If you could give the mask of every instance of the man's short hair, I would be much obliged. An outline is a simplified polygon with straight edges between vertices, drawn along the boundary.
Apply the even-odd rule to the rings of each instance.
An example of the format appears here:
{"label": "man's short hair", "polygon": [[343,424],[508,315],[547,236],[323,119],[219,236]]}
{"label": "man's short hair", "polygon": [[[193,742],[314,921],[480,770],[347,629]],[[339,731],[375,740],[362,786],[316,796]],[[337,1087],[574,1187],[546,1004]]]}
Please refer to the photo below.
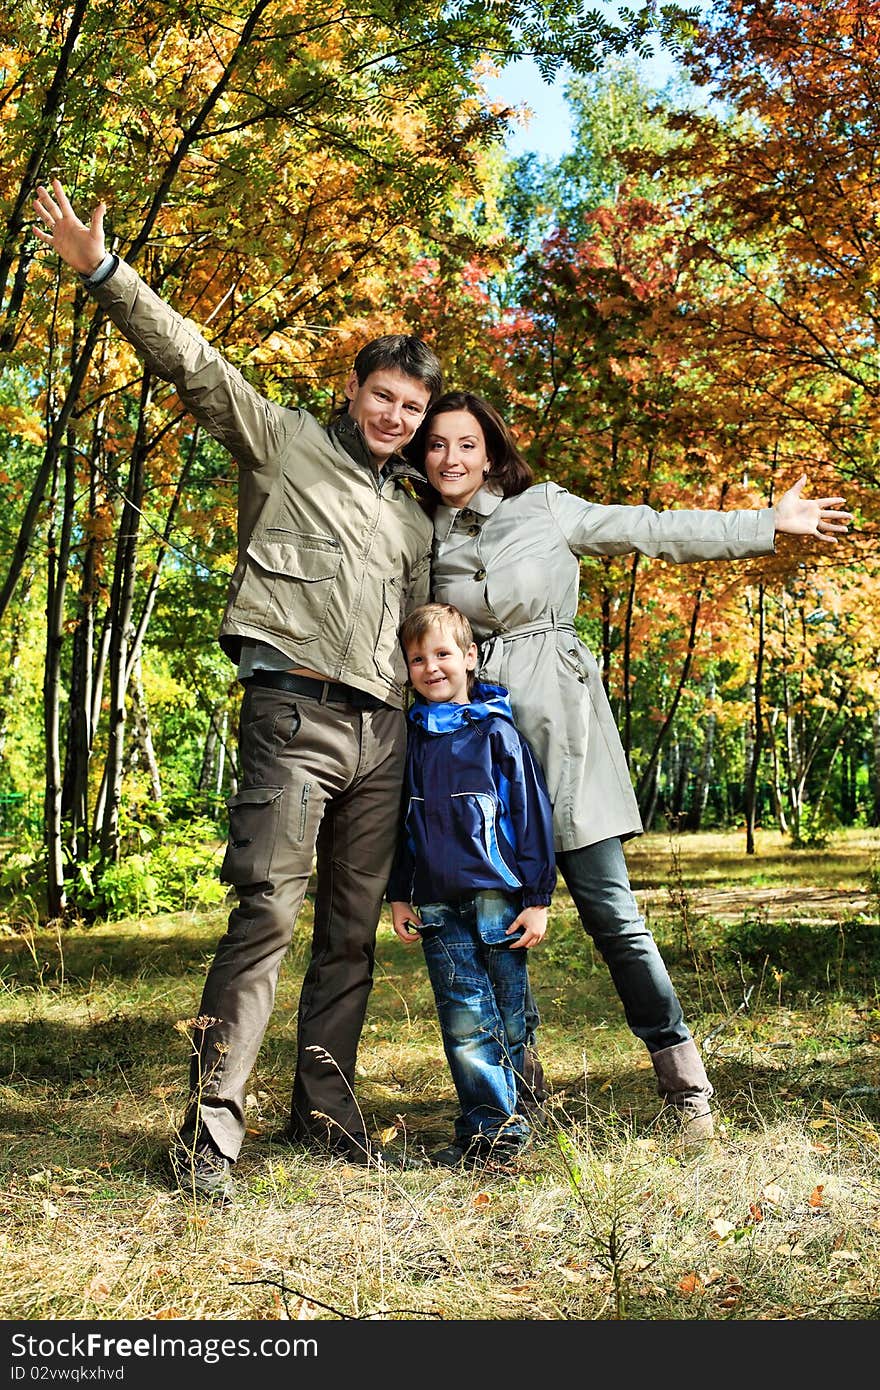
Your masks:
{"label": "man's short hair", "polygon": [[372,340],[364,345],[356,355],[353,366],[359,385],[363,385],[371,373],[382,370],[396,370],[420,382],[429,390],[431,403],[438,398],[443,388],[442,368],[437,357],[424,341],[414,335],[386,334]]}
{"label": "man's short hair", "polygon": [[463,613],[456,606],[440,603],[427,603],[416,608],[409,614],[399,628],[399,639],[405,655],[408,647],[420,641],[434,626],[442,626],[447,630],[464,655],[475,641],[470,623]]}

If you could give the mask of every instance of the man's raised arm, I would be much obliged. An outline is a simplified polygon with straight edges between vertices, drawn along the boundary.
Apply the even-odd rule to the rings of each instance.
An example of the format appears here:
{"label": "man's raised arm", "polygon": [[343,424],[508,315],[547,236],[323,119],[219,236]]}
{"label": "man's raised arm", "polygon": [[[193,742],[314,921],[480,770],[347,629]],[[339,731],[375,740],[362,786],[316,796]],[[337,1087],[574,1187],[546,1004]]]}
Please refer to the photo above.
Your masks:
{"label": "man's raised arm", "polygon": [[196,326],[169,306],[123,260],[106,252],[103,224],[106,204],[98,202],[87,226],[75,212],[58,178],[51,180],[52,193],[40,184],[33,204],[43,225],[34,226],[34,234],[80,276],[118,329],[157,375],[173,384],[190,412],[216,440],[226,447],[241,468],[253,470],[274,469],[286,442],[299,429],[301,412],[280,407],[259,394],[221,353],[201,335]]}

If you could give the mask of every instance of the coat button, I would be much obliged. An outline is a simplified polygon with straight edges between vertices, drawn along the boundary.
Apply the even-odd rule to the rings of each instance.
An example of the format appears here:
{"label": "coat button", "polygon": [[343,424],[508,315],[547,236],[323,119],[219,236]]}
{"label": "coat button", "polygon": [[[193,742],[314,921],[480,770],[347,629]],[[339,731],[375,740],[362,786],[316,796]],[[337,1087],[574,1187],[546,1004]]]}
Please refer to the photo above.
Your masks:
{"label": "coat button", "polygon": [[475,581],[483,581],[486,577],[486,571],[483,567],[475,573],[473,577]]}

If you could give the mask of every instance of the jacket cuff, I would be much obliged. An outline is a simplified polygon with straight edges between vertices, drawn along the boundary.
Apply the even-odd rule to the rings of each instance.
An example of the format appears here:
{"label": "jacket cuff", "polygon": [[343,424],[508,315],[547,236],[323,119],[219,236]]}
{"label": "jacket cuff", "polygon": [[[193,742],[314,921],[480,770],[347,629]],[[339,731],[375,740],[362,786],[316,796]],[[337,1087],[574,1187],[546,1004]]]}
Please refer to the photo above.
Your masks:
{"label": "jacket cuff", "polygon": [[88,276],[80,276],[81,280],[87,289],[94,289],[111,277],[118,267],[120,258],[114,253],[107,253],[98,267]]}
{"label": "jacket cuff", "polygon": [[549,907],[551,900],[551,895],[546,893],[532,892],[525,890],[522,896],[522,901],[523,909],[535,906],[544,907]]}

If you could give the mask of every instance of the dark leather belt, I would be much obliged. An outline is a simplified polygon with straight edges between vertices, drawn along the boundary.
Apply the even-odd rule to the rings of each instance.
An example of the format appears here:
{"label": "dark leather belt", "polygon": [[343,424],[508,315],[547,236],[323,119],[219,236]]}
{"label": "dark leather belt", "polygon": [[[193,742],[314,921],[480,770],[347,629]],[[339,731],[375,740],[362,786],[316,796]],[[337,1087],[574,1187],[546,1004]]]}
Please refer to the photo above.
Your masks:
{"label": "dark leather belt", "polygon": [[324,681],[283,671],[260,670],[242,680],[243,685],[281,690],[316,700],[322,703],[334,703],[345,704],[354,709],[375,710],[390,707],[377,697],[342,683]]}

